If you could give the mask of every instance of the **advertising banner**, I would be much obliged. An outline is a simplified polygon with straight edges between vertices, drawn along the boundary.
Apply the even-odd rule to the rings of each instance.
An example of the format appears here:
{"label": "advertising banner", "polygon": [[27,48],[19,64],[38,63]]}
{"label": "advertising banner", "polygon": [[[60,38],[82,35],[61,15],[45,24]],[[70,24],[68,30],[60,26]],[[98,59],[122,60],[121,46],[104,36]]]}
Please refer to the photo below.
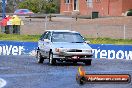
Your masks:
{"label": "advertising banner", "polygon": [[37,42],[23,42],[9,41],[0,41],[0,55],[28,55],[32,52],[36,50],[37,46]]}
{"label": "advertising banner", "polygon": [[132,60],[132,45],[116,45],[102,44],[91,44],[90,46],[93,48],[94,58],[101,58],[116,59],[123,59]]}
{"label": "advertising banner", "polygon": [[[121,59],[132,60],[132,45],[119,45],[103,44],[90,44],[90,45],[93,49],[94,57],[92,58],[98,59],[103,58],[107,59],[105,58],[110,59]],[[36,54],[35,50],[36,51],[38,45],[37,42],[24,42],[8,41],[0,41],[0,55],[33,55],[33,56]]]}

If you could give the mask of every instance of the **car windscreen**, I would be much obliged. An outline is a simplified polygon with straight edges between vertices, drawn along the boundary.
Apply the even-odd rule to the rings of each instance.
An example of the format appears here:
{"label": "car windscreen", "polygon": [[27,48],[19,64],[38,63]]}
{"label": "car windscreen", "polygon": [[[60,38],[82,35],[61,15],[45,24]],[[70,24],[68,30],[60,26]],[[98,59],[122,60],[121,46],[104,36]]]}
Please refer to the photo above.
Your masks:
{"label": "car windscreen", "polygon": [[85,42],[83,38],[79,33],[65,32],[53,32],[52,37],[52,42],[64,42],[77,43],[84,43]]}

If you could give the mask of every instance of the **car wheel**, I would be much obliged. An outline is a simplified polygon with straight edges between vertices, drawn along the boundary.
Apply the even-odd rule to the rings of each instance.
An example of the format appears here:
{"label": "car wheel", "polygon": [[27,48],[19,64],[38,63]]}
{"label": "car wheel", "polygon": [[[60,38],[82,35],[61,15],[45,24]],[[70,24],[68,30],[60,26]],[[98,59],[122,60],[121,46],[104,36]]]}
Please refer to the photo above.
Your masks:
{"label": "car wheel", "polygon": [[56,59],[53,58],[53,54],[52,51],[49,55],[49,62],[51,65],[55,65],[56,63]]}
{"label": "car wheel", "polygon": [[89,60],[84,62],[86,66],[87,65],[91,65],[91,61],[93,60]]}
{"label": "car wheel", "polygon": [[37,53],[37,63],[43,63],[44,59],[39,51]]}

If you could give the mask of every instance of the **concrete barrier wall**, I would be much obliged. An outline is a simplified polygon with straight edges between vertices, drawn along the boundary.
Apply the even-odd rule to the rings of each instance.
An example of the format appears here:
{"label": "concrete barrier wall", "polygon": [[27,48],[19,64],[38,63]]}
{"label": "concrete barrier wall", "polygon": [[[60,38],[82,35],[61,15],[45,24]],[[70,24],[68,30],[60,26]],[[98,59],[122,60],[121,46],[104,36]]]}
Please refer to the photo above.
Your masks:
{"label": "concrete barrier wall", "polygon": [[[93,48],[94,58],[98,59],[102,58],[113,59],[121,59],[132,60],[132,45],[117,45],[101,44],[91,44],[89,45]],[[24,42],[8,41],[0,41],[0,55],[30,55],[35,56],[36,52],[35,52],[37,48],[38,45],[37,42]]]}

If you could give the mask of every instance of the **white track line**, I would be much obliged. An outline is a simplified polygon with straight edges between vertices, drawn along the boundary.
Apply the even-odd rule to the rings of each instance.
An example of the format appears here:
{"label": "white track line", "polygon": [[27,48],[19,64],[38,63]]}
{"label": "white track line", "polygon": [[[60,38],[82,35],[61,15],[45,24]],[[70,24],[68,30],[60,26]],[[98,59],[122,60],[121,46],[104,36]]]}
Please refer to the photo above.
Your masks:
{"label": "white track line", "polygon": [[6,85],[6,81],[4,79],[0,78],[0,88],[2,88]]}

